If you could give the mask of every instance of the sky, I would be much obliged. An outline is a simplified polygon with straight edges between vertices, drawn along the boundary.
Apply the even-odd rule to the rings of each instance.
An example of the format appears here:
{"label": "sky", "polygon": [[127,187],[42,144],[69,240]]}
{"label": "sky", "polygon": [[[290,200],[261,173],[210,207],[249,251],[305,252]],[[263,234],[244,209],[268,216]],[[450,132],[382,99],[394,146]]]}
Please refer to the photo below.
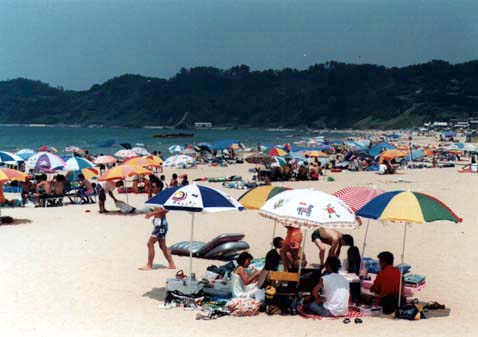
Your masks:
{"label": "sky", "polygon": [[290,67],[304,69],[313,64],[334,60],[353,63],[370,63],[388,66],[402,66],[440,59],[455,63],[478,59],[478,0],[197,0],[0,0],[0,80],[22,77],[38,80],[67,89],[85,90],[96,84],[126,73],[166,78],[173,76],[181,67],[212,66],[223,68],[245,64],[256,70]]}

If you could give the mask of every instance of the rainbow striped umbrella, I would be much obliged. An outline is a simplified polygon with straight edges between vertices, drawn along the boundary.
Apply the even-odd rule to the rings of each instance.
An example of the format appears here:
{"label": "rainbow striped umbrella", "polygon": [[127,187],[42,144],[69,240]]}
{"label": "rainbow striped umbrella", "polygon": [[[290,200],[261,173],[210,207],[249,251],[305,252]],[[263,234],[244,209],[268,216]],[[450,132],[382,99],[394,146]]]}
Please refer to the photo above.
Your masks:
{"label": "rainbow striped umbrella", "polygon": [[[406,234],[407,224],[430,222],[445,220],[457,223],[463,221],[449,207],[439,200],[429,195],[417,192],[403,191],[396,191],[386,192],[376,197],[369,202],[356,212],[356,215],[366,218],[376,219],[387,222],[400,222],[404,224],[404,230],[402,247],[401,262],[404,264]],[[398,306],[400,306],[401,302],[401,292],[399,295]],[[400,292],[402,287],[400,283]]]}
{"label": "rainbow striped umbrella", "polygon": [[267,200],[276,195],[287,190],[290,190],[291,188],[275,186],[269,185],[265,185],[267,186],[262,186],[256,187],[246,192],[237,199],[246,209],[251,210],[257,210],[261,208]]}
{"label": "rainbow striped umbrella", "polygon": [[287,154],[287,152],[282,149],[278,148],[272,148],[268,153],[270,157],[279,156],[279,157],[286,156]]}

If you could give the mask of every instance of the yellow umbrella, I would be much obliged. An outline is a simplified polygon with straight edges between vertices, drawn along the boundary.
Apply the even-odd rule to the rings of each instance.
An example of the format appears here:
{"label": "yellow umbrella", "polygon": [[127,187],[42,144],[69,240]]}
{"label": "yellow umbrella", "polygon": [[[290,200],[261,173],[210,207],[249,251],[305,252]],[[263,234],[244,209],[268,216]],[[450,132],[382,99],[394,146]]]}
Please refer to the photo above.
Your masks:
{"label": "yellow umbrella", "polygon": [[152,167],[161,166],[161,164],[156,164],[154,160],[147,157],[135,157],[128,159],[123,163],[125,164],[138,166],[143,167]]}
{"label": "yellow umbrella", "polygon": [[29,175],[17,170],[5,168],[0,168],[0,183],[3,183],[9,181],[15,180],[24,182],[27,177],[29,177]]}
{"label": "yellow umbrella", "polygon": [[150,156],[145,156],[142,158],[146,158],[152,161],[155,167],[156,166],[161,166],[163,162],[163,161],[159,156],[149,155]]}
{"label": "yellow umbrella", "polygon": [[96,168],[85,168],[81,170],[82,174],[84,175],[87,180],[90,180],[94,178],[95,177],[99,176],[99,170]]}
{"label": "yellow umbrella", "polygon": [[149,175],[153,173],[146,169],[139,166],[131,165],[127,164],[123,164],[112,168],[105,172],[103,175],[98,178],[98,181],[119,180],[124,180],[129,177],[136,175]]}
{"label": "yellow umbrella", "polygon": [[305,156],[306,155],[310,157],[316,158],[320,157],[322,158],[326,158],[329,156],[325,153],[320,151],[312,150],[314,151],[309,151],[305,152]]}

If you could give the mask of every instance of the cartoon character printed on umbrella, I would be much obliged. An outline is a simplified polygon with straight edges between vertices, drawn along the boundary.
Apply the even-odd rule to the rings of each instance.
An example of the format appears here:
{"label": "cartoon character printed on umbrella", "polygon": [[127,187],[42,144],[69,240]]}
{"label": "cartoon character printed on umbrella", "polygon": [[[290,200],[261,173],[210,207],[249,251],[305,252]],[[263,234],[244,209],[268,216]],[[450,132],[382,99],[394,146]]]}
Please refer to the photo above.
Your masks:
{"label": "cartoon character printed on umbrella", "polygon": [[299,216],[306,215],[304,216],[310,217],[312,210],[315,207],[312,205],[308,205],[307,203],[301,202],[298,204],[301,205],[297,208],[297,212]]}
{"label": "cartoon character printed on umbrella", "polygon": [[337,218],[340,218],[340,215],[336,212],[334,208],[331,204],[327,204],[325,208],[324,209],[328,214],[329,219],[331,219],[334,214]]}

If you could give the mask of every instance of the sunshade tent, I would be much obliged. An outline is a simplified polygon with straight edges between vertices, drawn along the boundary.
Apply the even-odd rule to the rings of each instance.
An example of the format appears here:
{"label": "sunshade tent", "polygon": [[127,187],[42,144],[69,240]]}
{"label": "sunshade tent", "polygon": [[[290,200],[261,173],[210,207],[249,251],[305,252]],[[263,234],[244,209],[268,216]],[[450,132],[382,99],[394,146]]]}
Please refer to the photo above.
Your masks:
{"label": "sunshade tent", "polygon": [[[404,261],[407,224],[417,224],[445,220],[457,223],[463,221],[449,207],[439,200],[429,195],[423,193],[399,190],[397,191],[386,192],[376,197],[369,202],[356,212],[357,215],[362,217],[380,220],[383,222],[390,222],[403,223],[404,227],[402,249],[401,260],[402,264]],[[400,307],[401,294],[399,294],[399,305]]]}
{"label": "sunshade tent", "polygon": [[375,157],[378,155],[382,152],[386,150],[391,150],[396,149],[396,147],[389,143],[384,142],[373,145],[369,150],[369,154],[373,157]]}
{"label": "sunshade tent", "polygon": [[191,213],[190,251],[189,262],[189,276],[192,272],[192,244],[194,233],[194,214],[199,212],[212,213],[226,211],[239,211],[245,208],[236,200],[219,190],[204,186],[193,184],[189,184],[191,185],[168,188],[162,191],[146,202],[146,206],[158,207],[162,207],[170,211],[185,211]]}
{"label": "sunshade tent", "polygon": [[62,158],[52,153],[48,152],[38,152],[32,156],[27,160],[25,164],[26,168],[31,169],[39,170],[43,169],[56,170],[63,169],[66,164]]}

